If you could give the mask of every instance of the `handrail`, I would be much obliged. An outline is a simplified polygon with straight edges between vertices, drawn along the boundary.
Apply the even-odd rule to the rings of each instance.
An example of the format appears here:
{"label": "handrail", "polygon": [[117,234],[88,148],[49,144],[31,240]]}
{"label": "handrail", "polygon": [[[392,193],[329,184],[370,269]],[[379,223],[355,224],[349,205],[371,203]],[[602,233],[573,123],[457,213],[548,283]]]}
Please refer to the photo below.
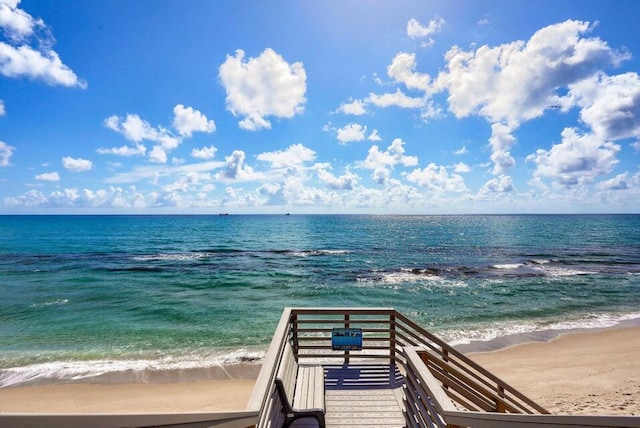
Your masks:
{"label": "handrail", "polygon": [[0,426],[23,428],[38,426],[45,426],[49,428],[72,428],[76,427],[111,428],[140,427],[160,427],[183,426],[187,425],[191,428],[215,427],[222,428],[243,428],[256,424],[259,416],[258,411],[228,411],[224,412],[198,413],[170,413],[148,414],[0,414]]}
{"label": "handrail", "polygon": [[577,427],[592,428],[638,428],[640,425],[640,417],[636,416],[568,415],[531,414],[494,413],[488,412],[444,411],[444,417],[449,425],[464,426],[472,426],[475,428],[492,428],[506,426],[510,428],[531,428],[539,426],[547,426],[554,428],[579,428]]}
{"label": "handrail", "polygon": [[268,420],[272,406],[269,405],[270,400],[273,400],[275,387],[275,378],[285,343],[288,338],[290,325],[291,313],[291,308],[286,307],[284,310],[273,336],[271,343],[247,405],[247,410],[259,412],[259,418],[257,426],[261,426],[263,421]]}

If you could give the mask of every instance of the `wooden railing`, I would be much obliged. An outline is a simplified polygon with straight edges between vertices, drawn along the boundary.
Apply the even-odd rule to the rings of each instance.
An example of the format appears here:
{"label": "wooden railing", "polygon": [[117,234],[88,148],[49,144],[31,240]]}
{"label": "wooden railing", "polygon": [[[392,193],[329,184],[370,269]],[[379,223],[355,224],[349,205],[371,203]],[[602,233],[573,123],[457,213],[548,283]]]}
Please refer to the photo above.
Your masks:
{"label": "wooden railing", "polygon": [[[324,364],[347,363],[385,359],[391,364],[397,364],[404,375],[404,408],[407,427],[456,427],[460,426],[487,427],[509,426],[518,427],[550,426],[565,427],[640,427],[640,417],[578,416],[550,416],[545,409],[444,342],[392,308],[288,308],[284,311],[254,390],[248,409],[260,408],[259,427],[279,427],[280,404],[274,391],[273,382],[284,344],[290,340],[299,361]],[[363,346],[361,351],[334,351],[331,347],[331,330],[335,328],[362,328]]]}

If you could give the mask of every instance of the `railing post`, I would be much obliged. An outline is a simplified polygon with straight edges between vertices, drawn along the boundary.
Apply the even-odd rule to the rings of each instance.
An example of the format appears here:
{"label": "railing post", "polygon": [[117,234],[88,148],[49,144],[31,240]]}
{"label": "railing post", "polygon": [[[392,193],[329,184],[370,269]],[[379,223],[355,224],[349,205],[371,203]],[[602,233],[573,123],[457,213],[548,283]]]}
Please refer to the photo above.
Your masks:
{"label": "railing post", "polygon": [[389,339],[390,347],[390,364],[394,364],[396,359],[395,354],[396,343],[395,318],[395,313],[391,311],[389,318],[390,340]]}
{"label": "railing post", "polygon": [[296,362],[299,362],[299,358],[298,354],[299,350],[298,333],[298,325],[297,321],[299,316],[295,313],[293,313],[290,318],[292,338],[292,344],[294,352]]}
{"label": "railing post", "polygon": [[[506,408],[503,402],[496,400],[496,411],[500,413],[506,413]],[[503,399],[505,398],[504,389],[502,385],[498,385],[498,396]]]}
{"label": "railing post", "polygon": [[[344,327],[345,329],[350,327],[350,322],[349,324],[350,316],[348,313],[344,315]],[[347,349],[345,352],[344,362],[345,364],[349,364],[350,360],[349,356],[349,352]]]}

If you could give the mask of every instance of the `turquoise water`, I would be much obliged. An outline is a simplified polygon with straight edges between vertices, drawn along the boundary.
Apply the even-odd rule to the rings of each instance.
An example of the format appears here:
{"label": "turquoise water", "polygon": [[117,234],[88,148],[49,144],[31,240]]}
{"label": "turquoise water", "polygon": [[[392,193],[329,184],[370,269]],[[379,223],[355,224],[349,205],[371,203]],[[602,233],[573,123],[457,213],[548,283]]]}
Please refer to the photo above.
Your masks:
{"label": "turquoise water", "polygon": [[40,381],[70,381],[112,373],[152,370],[196,369],[261,359],[284,306],[392,306],[456,345],[518,333],[613,326],[622,321],[640,319],[640,215],[543,216],[230,216],[0,216],[0,387]]}

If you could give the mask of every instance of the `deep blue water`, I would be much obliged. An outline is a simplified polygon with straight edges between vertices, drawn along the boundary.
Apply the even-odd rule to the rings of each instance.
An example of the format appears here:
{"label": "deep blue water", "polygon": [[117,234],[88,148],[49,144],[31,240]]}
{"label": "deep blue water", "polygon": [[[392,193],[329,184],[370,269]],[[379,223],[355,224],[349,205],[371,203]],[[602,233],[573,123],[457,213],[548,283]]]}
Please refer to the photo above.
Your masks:
{"label": "deep blue water", "polygon": [[518,333],[552,329],[597,328],[640,317],[640,215],[389,216],[230,216],[0,216],[0,387],[45,378],[63,380],[125,370],[196,368],[260,357],[285,306],[392,306],[454,344]]}

